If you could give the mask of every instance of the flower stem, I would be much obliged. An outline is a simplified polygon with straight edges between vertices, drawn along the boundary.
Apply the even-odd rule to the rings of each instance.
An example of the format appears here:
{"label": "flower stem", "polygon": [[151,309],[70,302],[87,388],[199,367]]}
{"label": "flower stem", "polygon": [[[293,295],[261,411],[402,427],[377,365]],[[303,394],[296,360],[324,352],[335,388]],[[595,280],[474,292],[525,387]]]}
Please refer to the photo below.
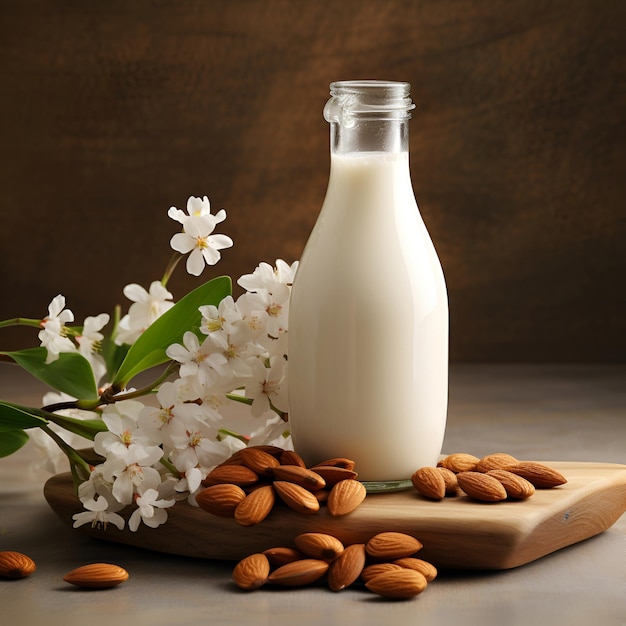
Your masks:
{"label": "flower stem", "polygon": [[[123,400],[131,399],[144,396],[156,392],[158,388],[175,370],[179,363],[171,361],[167,366],[159,377],[148,385],[142,388],[127,392],[115,392],[111,387],[103,393],[100,398],[99,404],[111,404]],[[91,409],[94,407],[88,406],[83,406],[79,400],[77,408]],[[112,389],[114,393],[109,393]]]}
{"label": "flower stem", "polygon": [[222,436],[230,436],[235,438],[247,444],[249,441],[249,437],[240,434],[228,429],[224,428],[219,428],[218,432],[220,436],[220,441]]}
{"label": "flower stem", "polygon": [[56,433],[46,425],[42,425],[40,428],[53,439],[68,458],[70,462],[71,469],[75,487],[77,488],[80,483],[88,480],[91,470],[88,463],[83,459],[77,451],[68,444]]}
{"label": "flower stem", "polygon": [[172,475],[178,478],[180,478],[180,474],[178,470],[176,468],[173,463],[164,457],[162,457],[159,461]]}
{"label": "flower stem", "polygon": [[39,328],[41,328],[41,320],[28,318],[17,317],[9,319],[0,321],[0,328],[15,326],[29,326]]}
{"label": "flower stem", "polygon": [[[229,393],[225,395],[228,399],[249,405],[253,405],[253,399],[239,394]],[[276,413],[283,421],[288,422],[288,413],[280,410],[276,407],[270,402],[270,409]]]}
{"label": "flower stem", "polygon": [[253,399],[251,398],[246,397],[239,394],[229,393],[227,393],[225,398],[249,405],[253,405]]}
{"label": "flower stem", "polygon": [[165,287],[167,284],[176,267],[184,255],[178,252],[174,252],[167,266],[163,276],[161,280],[161,284]]}

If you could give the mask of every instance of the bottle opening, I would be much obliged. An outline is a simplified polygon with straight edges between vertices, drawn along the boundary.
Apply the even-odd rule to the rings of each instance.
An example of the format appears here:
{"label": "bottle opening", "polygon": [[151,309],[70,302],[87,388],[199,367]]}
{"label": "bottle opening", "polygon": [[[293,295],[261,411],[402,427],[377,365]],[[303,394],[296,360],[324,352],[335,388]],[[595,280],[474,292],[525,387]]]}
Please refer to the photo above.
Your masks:
{"label": "bottle opening", "polygon": [[329,122],[335,122],[349,126],[353,123],[353,118],[384,119],[410,119],[411,111],[415,107],[410,96],[410,83],[402,82],[375,80],[351,80],[349,81],[338,81],[331,83],[330,88],[331,97],[324,110],[324,117]]}

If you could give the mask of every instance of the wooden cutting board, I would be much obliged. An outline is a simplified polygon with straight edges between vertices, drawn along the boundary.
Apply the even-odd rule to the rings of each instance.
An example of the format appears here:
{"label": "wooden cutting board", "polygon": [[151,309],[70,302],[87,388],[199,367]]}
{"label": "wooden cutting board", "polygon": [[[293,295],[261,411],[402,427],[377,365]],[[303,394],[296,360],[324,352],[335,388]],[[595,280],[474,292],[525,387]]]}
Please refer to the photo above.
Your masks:
{"label": "wooden cutting board", "polygon": [[[491,504],[475,502],[463,495],[438,502],[428,501],[412,489],[393,493],[369,495],[359,508],[347,516],[334,518],[324,510],[315,515],[300,515],[278,504],[267,519],[255,527],[242,527],[232,519],[214,516],[183,501],[170,508],[168,523],[154,530],[142,525],[137,532],[121,531],[110,525],[105,531],[85,525],[76,530],[101,539],[172,554],[212,559],[235,560],[270,547],[291,546],[293,537],[304,532],[324,532],[338,537],[344,544],[363,543],[378,532],[397,531],[412,534],[425,545],[419,556],[441,568],[482,569],[505,569],[522,565],[562,548],[593,536],[609,528],[626,510],[626,465],[571,462],[549,462],[568,479],[567,484],[548,490],[538,490],[530,499],[523,501],[508,501]],[[63,474],[51,478],[45,485],[44,494],[52,509],[68,524],[72,523],[72,515],[83,510],[75,496],[70,475]]]}

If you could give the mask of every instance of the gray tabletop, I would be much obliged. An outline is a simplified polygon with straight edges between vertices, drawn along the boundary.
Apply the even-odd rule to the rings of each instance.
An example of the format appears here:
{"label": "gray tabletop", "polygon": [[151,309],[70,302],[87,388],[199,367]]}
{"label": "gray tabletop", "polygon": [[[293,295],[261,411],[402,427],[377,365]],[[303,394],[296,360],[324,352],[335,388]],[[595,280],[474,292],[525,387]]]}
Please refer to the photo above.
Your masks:
{"label": "gray tabletop", "polygon": [[[42,476],[29,473],[29,449],[0,461],[0,550],[17,550],[32,556],[39,568],[27,579],[12,581],[0,580],[0,619],[3,624],[56,626],[125,624],[157,626],[163,624],[286,624],[295,625],[343,624],[511,625],[626,626],[626,515],[604,533],[516,569],[494,572],[442,573],[423,594],[410,601],[389,602],[358,589],[334,593],[320,586],[295,590],[240,591],[230,582],[233,564],[164,555],[92,540],[62,524],[46,505],[41,492]],[[462,365],[451,368],[450,407],[444,452],[467,451],[479,456],[501,450],[531,460],[608,462],[626,464],[626,366],[484,366]],[[95,561],[111,561],[128,569],[131,579],[120,587],[103,591],[80,591],[64,583],[62,577],[76,566]],[[18,402],[38,403],[41,389],[12,367],[0,365],[0,397]]]}

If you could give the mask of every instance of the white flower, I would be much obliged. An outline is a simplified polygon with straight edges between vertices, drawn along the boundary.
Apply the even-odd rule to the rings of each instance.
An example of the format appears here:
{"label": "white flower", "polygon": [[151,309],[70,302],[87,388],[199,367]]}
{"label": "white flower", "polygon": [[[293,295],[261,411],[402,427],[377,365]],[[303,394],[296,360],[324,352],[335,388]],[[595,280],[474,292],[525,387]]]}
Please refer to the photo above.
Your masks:
{"label": "white flower", "polygon": [[246,312],[247,316],[251,316],[255,315],[260,319],[264,320],[266,333],[273,337],[278,337],[287,331],[288,323],[289,299],[290,293],[288,287],[284,291],[278,291],[276,296],[266,291],[261,291],[254,293],[244,293],[238,300],[238,304],[242,311]]}
{"label": "white flower", "polygon": [[104,336],[100,331],[109,321],[110,317],[107,313],[103,313],[95,317],[85,317],[82,334],[76,338],[79,345],[79,351],[88,361],[92,367],[94,374],[94,378],[97,382],[106,374],[106,365],[103,358],[99,354]]}
{"label": "white flower", "polygon": [[221,350],[227,361],[226,367],[228,375],[237,378],[245,378],[252,375],[251,364],[261,355],[265,354],[264,348],[258,344],[245,339],[241,342],[242,337],[240,332],[233,335],[227,335],[224,333],[214,333],[209,336],[207,340],[215,344],[216,347]]}
{"label": "white flower", "polygon": [[116,513],[125,506],[116,500],[111,491],[111,483],[104,478],[98,466],[91,473],[88,480],[80,484],[78,488],[78,497],[87,511],[73,515],[74,527],[80,526],[86,523],[91,523],[92,527],[106,527],[109,521],[122,530],[125,523],[123,518]]}
{"label": "white flower", "polygon": [[141,334],[151,324],[175,304],[171,301],[174,296],[158,281],[153,281],[150,286],[149,291],[139,285],[134,283],[126,285],[123,291],[124,295],[135,304],[130,305],[128,313],[119,322],[115,339],[116,345],[127,344],[132,344]]}
{"label": "white flower", "polygon": [[109,452],[119,456],[125,454],[127,449],[133,445],[144,447],[148,455],[154,448],[158,448],[158,444],[149,437],[140,427],[138,421],[140,415],[144,408],[143,403],[133,400],[124,400],[105,407],[102,414],[102,419],[109,430],[97,433],[94,439],[94,452],[108,458]]}
{"label": "white flower", "polygon": [[216,215],[211,215],[209,198],[205,196],[202,198],[190,196],[187,202],[187,215],[182,211],[175,207],[171,207],[168,212],[169,217],[183,225],[191,218],[198,217],[206,217],[212,220],[215,225],[226,219],[226,212],[222,209]]}
{"label": "white flower", "polygon": [[218,306],[210,305],[204,305],[199,308],[202,318],[200,329],[204,334],[208,335],[214,332],[218,332],[222,331],[228,334],[233,334],[242,328],[245,324],[240,309],[230,295],[221,300]]}
{"label": "white flower", "polygon": [[288,411],[286,375],[286,360],[281,357],[271,357],[270,362],[270,368],[265,367],[263,363],[258,360],[252,364],[252,379],[246,382],[245,391],[247,397],[253,400],[251,410],[254,417],[259,417],[271,409],[271,405],[282,411]]}
{"label": "white flower", "polygon": [[[153,440],[162,443],[167,453],[174,447],[173,436],[182,437],[186,431],[187,425],[206,413],[206,409],[193,402],[184,402],[180,395],[181,390],[180,379],[176,381],[167,381],[162,384],[157,393],[158,407],[148,406],[143,408],[139,417],[139,428]],[[197,395],[189,400],[197,399]]]}
{"label": "white flower", "polygon": [[211,204],[206,196],[199,198],[190,195],[187,201],[187,214],[174,206],[167,212],[170,217],[184,226],[189,220],[198,217],[205,217],[211,220],[215,226],[226,219],[226,211],[222,210],[218,211],[215,215],[211,215]]}
{"label": "white flower", "polygon": [[233,243],[229,236],[218,234],[212,234],[217,223],[214,216],[202,214],[197,216],[194,215],[185,219],[183,223],[183,232],[175,234],[170,241],[170,245],[174,250],[183,254],[191,253],[187,260],[186,266],[188,273],[198,277],[202,272],[205,265],[215,265],[221,257],[219,250],[231,247]]}
{"label": "white flower", "polygon": [[278,258],[275,269],[267,263],[260,263],[252,274],[243,275],[238,279],[237,283],[249,292],[259,292],[264,291],[284,299],[283,292],[291,286],[299,263],[296,261],[290,266],[284,261]]}
{"label": "white flower", "polygon": [[65,309],[65,297],[59,294],[51,302],[48,308],[49,315],[41,321],[42,330],[38,334],[42,347],[46,348],[47,352],[46,365],[58,359],[60,353],[67,352],[73,352],[77,349],[75,345],[67,336],[66,324],[74,321],[74,315],[69,309]]}
{"label": "white flower", "polygon": [[110,317],[107,313],[103,313],[97,316],[84,318],[83,330],[81,335],[77,336],[77,341],[79,345],[79,352],[88,359],[94,353],[100,351],[100,345],[105,336],[100,331],[109,321]]}
{"label": "white flower", "polygon": [[197,376],[203,381],[210,379],[210,371],[213,370],[221,375],[223,365],[227,363],[226,357],[218,351],[213,342],[205,341],[201,344],[196,334],[191,331],[186,331],[183,336],[183,345],[177,344],[173,344],[166,349],[166,353],[169,358],[181,363],[179,370],[180,377]]}
{"label": "white flower", "polygon": [[268,419],[265,424],[251,433],[247,446],[268,445],[275,445],[284,449],[293,449],[291,438],[288,431],[288,424],[283,421],[280,416],[275,416]]}
{"label": "white flower", "polygon": [[171,436],[175,446],[172,456],[177,469],[186,475],[195,467],[213,467],[227,458],[228,449],[216,440],[217,431],[200,422],[193,424],[189,424],[183,433]]}
{"label": "white flower", "polygon": [[71,517],[74,521],[73,526],[75,528],[87,523],[91,523],[92,527],[101,527],[105,529],[108,523],[112,523],[120,530],[124,529],[125,522],[123,518],[114,511],[123,509],[124,505],[116,502],[112,505],[105,497],[100,495],[82,502],[86,511],[75,514]]}
{"label": "white flower", "polygon": [[129,520],[129,529],[133,532],[137,530],[141,521],[151,528],[155,528],[167,521],[168,515],[165,509],[174,505],[175,499],[164,500],[166,499],[159,499],[159,492],[155,489],[149,488],[136,498],[137,509],[132,514]]}
{"label": "white flower", "polygon": [[99,466],[105,479],[113,483],[112,493],[116,500],[124,504],[131,504],[133,500],[133,492],[152,488],[157,488],[161,481],[160,473],[151,466],[158,462],[162,456],[162,450],[158,447],[146,449],[136,444],[131,444],[124,454],[118,455],[113,453],[108,456],[106,461]]}

